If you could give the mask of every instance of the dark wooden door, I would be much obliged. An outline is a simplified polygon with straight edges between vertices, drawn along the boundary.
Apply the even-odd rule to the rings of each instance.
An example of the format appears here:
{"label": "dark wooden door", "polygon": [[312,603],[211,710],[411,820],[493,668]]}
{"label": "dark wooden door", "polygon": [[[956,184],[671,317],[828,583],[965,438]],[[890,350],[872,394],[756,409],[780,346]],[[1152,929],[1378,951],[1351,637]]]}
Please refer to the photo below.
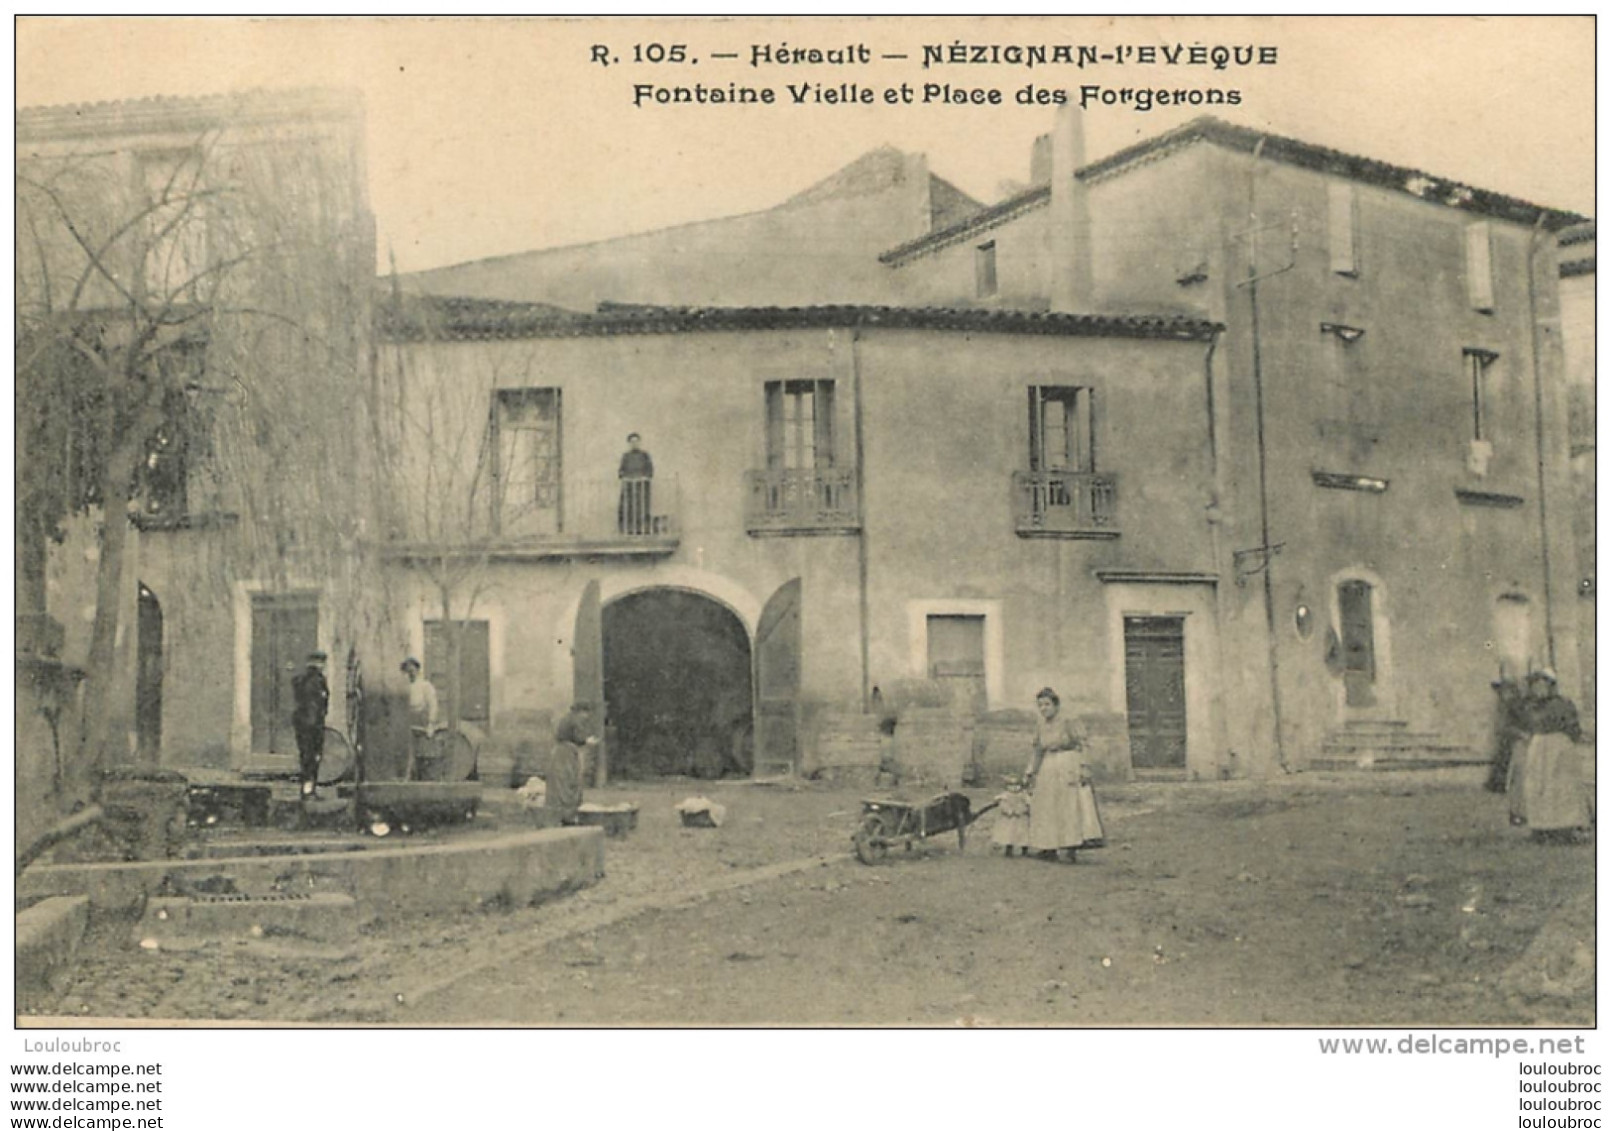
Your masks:
{"label": "dark wooden door", "polygon": [[1372,593],[1370,583],[1358,580],[1351,580],[1339,584],[1338,592],[1341,648],[1346,701],[1348,707],[1369,707],[1376,703],[1374,691],[1375,674]]}
{"label": "dark wooden door", "polygon": [[1184,768],[1186,761],[1186,713],[1184,679],[1184,617],[1125,617],[1124,622],[1128,725],[1133,765],[1139,768]]}
{"label": "dark wooden door", "polygon": [[162,720],[163,646],[163,616],[160,603],[153,592],[141,583],[139,587],[137,614],[137,647],[135,709],[138,759],[143,763],[151,764],[160,760]]}
{"label": "dark wooden door", "polygon": [[600,740],[595,750],[594,771],[594,785],[599,788],[606,784],[608,776],[608,752],[605,747],[605,736],[609,720],[608,707],[605,701],[602,614],[599,581],[593,580],[585,586],[578,610],[572,644],[573,672],[573,701],[585,701],[593,704],[595,736]]}
{"label": "dark wooden door", "polygon": [[757,776],[791,772],[797,764],[799,720],[798,716],[801,675],[801,580],[795,578],[779,588],[768,601],[762,612],[757,628],[754,652],[757,709],[756,713],[755,772]]}
{"label": "dark wooden door", "polygon": [[254,753],[294,753],[296,749],[291,723],[295,702],[291,681],[305,665],[308,654],[317,648],[318,607],[315,594],[254,595],[252,609],[251,694],[252,749]]}

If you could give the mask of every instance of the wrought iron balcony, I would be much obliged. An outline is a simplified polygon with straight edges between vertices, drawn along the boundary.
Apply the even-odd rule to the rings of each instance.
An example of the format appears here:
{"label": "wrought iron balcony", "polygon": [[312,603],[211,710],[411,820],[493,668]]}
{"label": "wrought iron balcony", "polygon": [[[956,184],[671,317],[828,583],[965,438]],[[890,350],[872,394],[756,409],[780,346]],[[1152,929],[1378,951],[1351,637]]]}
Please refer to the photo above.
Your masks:
{"label": "wrought iron balcony", "polygon": [[1058,471],[1030,472],[1020,471],[1013,474],[1015,532],[1024,537],[1114,538],[1119,536],[1116,508],[1116,477],[1109,473]]}
{"label": "wrought iron balcony", "polygon": [[750,534],[855,532],[861,528],[861,521],[854,469],[844,468],[751,470],[746,475],[746,529]]}

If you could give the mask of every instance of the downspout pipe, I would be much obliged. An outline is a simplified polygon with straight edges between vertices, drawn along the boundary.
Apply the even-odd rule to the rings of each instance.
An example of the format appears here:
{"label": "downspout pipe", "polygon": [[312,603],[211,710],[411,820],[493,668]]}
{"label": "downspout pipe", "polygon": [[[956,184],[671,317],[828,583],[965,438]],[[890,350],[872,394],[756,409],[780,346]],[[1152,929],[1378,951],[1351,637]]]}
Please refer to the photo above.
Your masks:
{"label": "downspout pipe", "polygon": [[1267,460],[1258,295],[1258,264],[1252,249],[1256,249],[1258,215],[1257,196],[1257,168],[1268,137],[1261,137],[1254,147],[1249,166],[1248,201],[1250,223],[1248,267],[1248,290],[1250,302],[1251,361],[1255,403],[1256,443],[1257,447],[1263,596],[1266,618],[1268,663],[1275,748],[1278,765],[1284,770],[1289,769],[1284,748],[1273,578]]}
{"label": "downspout pipe", "polygon": [[1556,667],[1555,607],[1553,597],[1550,535],[1548,525],[1548,507],[1546,433],[1544,422],[1544,404],[1542,350],[1539,333],[1537,279],[1539,248],[1539,237],[1543,230],[1544,215],[1540,212],[1529,238],[1528,253],[1528,307],[1533,377],[1536,468],[1538,487],[1538,507],[1546,642],[1548,665],[1552,669]]}
{"label": "downspout pipe", "polygon": [[853,395],[855,462],[855,486],[858,511],[857,562],[858,573],[859,637],[862,710],[864,714],[871,710],[869,596],[869,571],[866,511],[862,376],[860,357],[861,330],[854,327],[851,331],[851,359]]}

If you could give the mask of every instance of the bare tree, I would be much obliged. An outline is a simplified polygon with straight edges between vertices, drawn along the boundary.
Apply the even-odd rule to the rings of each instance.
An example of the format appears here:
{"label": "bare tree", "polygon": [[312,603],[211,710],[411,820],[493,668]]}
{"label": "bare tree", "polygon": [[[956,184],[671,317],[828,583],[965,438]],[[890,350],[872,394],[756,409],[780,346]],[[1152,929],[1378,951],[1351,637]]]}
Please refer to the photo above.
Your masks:
{"label": "bare tree", "polygon": [[109,143],[20,145],[16,178],[16,323],[19,596],[24,607],[43,612],[48,544],[74,514],[98,518],[94,615],[85,663],[83,717],[71,773],[81,784],[111,759],[115,650],[121,624],[127,538],[132,522],[174,527],[229,526],[231,542],[224,563],[196,557],[193,578],[199,588],[247,575],[283,580],[293,568],[315,574],[354,569],[374,485],[364,410],[372,236],[352,183],[361,173],[338,137],[281,125],[241,130],[224,123],[158,148],[130,151]]}
{"label": "bare tree", "polygon": [[[396,338],[382,347],[378,371],[380,437],[376,445],[381,471],[395,505],[386,554],[416,570],[434,596],[445,648],[444,715],[451,726],[459,726],[464,704],[463,666],[465,627],[474,617],[478,602],[493,588],[496,557],[540,528],[541,516],[551,509],[521,469],[529,454],[512,442],[507,415],[512,411],[542,412],[540,404],[521,404],[520,395],[532,392],[534,362],[529,350],[516,346],[481,362],[473,372],[461,372],[426,332],[420,342]],[[421,327],[431,324],[430,304],[406,301],[393,289],[391,316]]]}

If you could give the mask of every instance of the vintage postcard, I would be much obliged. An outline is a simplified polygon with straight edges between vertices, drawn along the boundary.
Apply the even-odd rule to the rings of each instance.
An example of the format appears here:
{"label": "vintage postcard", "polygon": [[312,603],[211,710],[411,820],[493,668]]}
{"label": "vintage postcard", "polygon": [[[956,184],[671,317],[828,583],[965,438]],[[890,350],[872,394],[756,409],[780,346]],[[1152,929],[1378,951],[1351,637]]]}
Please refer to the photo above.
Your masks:
{"label": "vintage postcard", "polygon": [[1520,1039],[1595,1025],[1594,19],[1590,17],[751,19],[23,19],[16,25],[17,1017],[21,1026],[906,1027],[1505,1029]]}

